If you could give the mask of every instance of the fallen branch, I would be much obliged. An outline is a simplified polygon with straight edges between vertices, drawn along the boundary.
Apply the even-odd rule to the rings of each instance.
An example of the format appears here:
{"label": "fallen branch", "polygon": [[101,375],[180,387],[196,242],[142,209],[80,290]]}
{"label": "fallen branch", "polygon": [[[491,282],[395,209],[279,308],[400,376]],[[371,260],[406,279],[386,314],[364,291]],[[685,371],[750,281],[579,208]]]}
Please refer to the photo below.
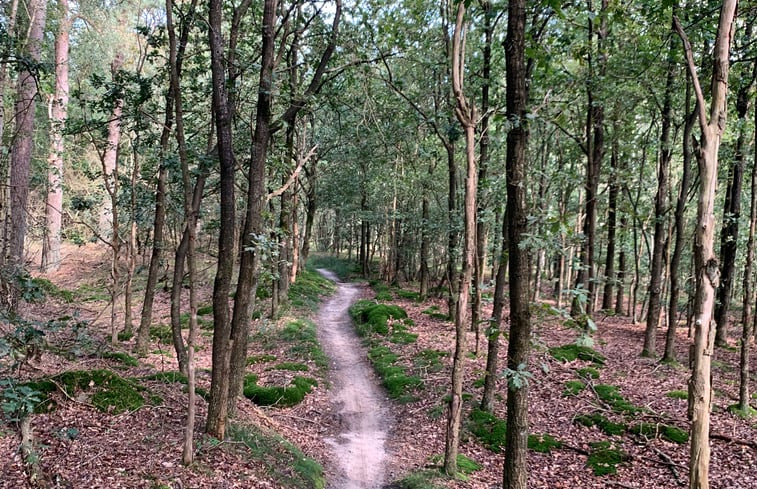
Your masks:
{"label": "fallen branch", "polygon": [[745,440],[736,438],[728,435],[717,433],[710,433],[710,437],[713,439],[717,439],[731,443],[749,447],[757,451],[757,442],[749,440]]}
{"label": "fallen branch", "polygon": [[678,473],[676,467],[688,469],[688,467],[683,466],[674,462],[669,456],[657,448],[655,447],[651,447],[655,452],[665,463],[671,471],[678,485],[683,485],[683,482]]}

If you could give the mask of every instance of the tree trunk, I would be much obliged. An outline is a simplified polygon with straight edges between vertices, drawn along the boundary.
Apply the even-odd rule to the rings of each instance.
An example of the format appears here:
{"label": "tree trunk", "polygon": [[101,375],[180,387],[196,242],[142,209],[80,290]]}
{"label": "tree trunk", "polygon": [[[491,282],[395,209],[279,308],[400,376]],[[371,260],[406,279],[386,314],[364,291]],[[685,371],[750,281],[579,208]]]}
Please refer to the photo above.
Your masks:
{"label": "tree trunk", "polygon": [[211,68],[213,91],[212,101],[215,118],[220,166],[220,228],[218,244],[218,260],[213,292],[213,305],[214,327],[212,355],[212,368],[210,398],[205,430],[209,434],[223,441],[225,433],[228,409],[229,373],[232,342],[231,337],[231,327],[228,301],[234,261],[234,250],[235,210],[234,183],[235,163],[232,142],[231,122],[228,104],[227,82],[224,70],[224,55],[222,31],[222,21],[223,13],[221,0],[210,0],[209,19],[209,41],[211,52]]}
{"label": "tree trunk", "polygon": [[[745,153],[745,131],[750,94],[753,81],[753,75],[739,88],[736,98],[736,105],[738,134],[733,162],[729,170],[729,179],[723,212],[723,221],[720,238],[721,242],[720,248],[722,272],[721,277],[721,286],[718,290],[718,297],[716,302],[714,315],[717,327],[715,341],[717,346],[727,346],[728,315],[732,294],[733,284],[735,280],[739,224],[741,209],[741,199],[742,181]],[[746,30],[746,40],[751,38],[751,23]]]}
{"label": "tree trunk", "polygon": [[509,130],[507,138],[506,172],[507,180],[507,213],[509,217],[510,273],[509,287],[510,307],[510,334],[508,344],[507,371],[509,375],[507,397],[507,427],[503,481],[503,489],[523,489],[527,488],[528,392],[527,379],[522,378],[528,367],[531,329],[529,306],[529,263],[528,252],[519,246],[527,233],[526,178],[526,150],[528,134],[527,121],[527,92],[524,54],[525,48],[526,0],[511,0],[508,4],[508,29],[505,44],[506,51],[507,85],[506,94],[508,120],[521,121]]}
{"label": "tree trunk", "polygon": [[613,309],[613,289],[616,281],[615,270],[616,228],[617,216],[618,198],[620,188],[618,182],[618,146],[617,135],[612,143],[611,162],[611,171],[608,195],[607,239],[607,250],[605,264],[605,281],[603,293],[602,308],[605,310]]}
{"label": "tree trunk", "polygon": [[[17,91],[14,116],[15,120],[15,136],[11,150],[10,161],[10,229],[8,252],[10,277],[16,276],[25,266],[24,251],[27,223],[26,219],[28,203],[31,162],[33,150],[36,99],[38,95],[37,72],[32,70],[29,64],[24,64],[18,74]],[[29,8],[29,26],[26,53],[33,62],[40,62],[41,52],[46,16],[47,1],[43,0],[31,0]],[[13,286],[8,301],[9,310],[15,312],[19,298],[19,291]]]}
{"label": "tree trunk", "polygon": [[[466,173],[464,197],[464,247],[461,280],[455,315],[455,347],[452,372],[452,385],[447,424],[444,460],[444,470],[447,475],[454,477],[457,473],[457,461],[462,413],[462,388],[464,373],[464,362],[466,350],[466,336],[470,289],[474,265],[476,237],[476,210],[477,178],[475,148],[475,134],[477,119],[477,111],[467,100],[462,90],[465,52],[463,38],[465,6],[461,1],[458,5],[453,39],[452,62],[452,88],[456,102],[455,113],[464,130],[466,146]],[[451,276],[452,282],[457,280]]]}
{"label": "tree trunk", "polygon": [[[624,305],[625,280],[626,268],[626,252],[624,248],[621,248],[619,252],[618,259],[617,284],[617,288],[615,304],[615,311],[617,315],[623,315],[628,314]],[[627,229],[627,220],[625,216],[621,218],[620,229]]]}
{"label": "tree trunk", "polygon": [[666,336],[665,350],[662,360],[664,362],[676,362],[675,346],[678,317],[678,301],[680,293],[680,276],[679,269],[686,238],[686,229],[685,210],[691,178],[691,161],[692,157],[691,146],[692,129],[696,119],[696,114],[690,111],[691,83],[687,81],[686,94],[687,117],[684,123],[683,138],[683,165],[681,179],[674,217],[676,237],[670,264],[670,293],[668,311],[668,322]]}
{"label": "tree trunk", "polygon": [[690,44],[677,18],[674,18],[675,27],[684,44],[689,72],[694,84],[701,135],[699,147],[695,149],[700,175],[700,183],[694,253],[696,278],[696,290],[694,310],[695,337],[691,353],[692,374],[689,383],[689,406],[688,413],[691,424],[690,463],[690,489],[707,489],[709,485],[710,446],[709,441],[710,413],[712,396],[711,375],[711,361],[714,350],[714,328],[713,310],[715,301],[715,291],[719,284],[718,260],[713,250],[715,224],[714,207],[717,182],[718,151],[726,119],[726,102],[730,48],[737,0],[724,0],[720,15],[718,30],[713,53],[713,68],[710,113],[708,118],[705,99],[699,81]]}
{"label": "tree trunk", "polygon": [[451,322],[456,323],[457,303],[459,300],[459,279],[457,271],[457,245],[459,237],[457,218],[457,167],[455,159],[455,148],[454,143],[450,141],[444,146],[447,153],[448,171],[448,229],[447,260],[446,273],[449,287],[447,300],[448,310],[448,314]]}
{"label": "tree trunk", "polygon": [[649,303],[643,348],[641,353],[642,357],[654,357],[656,353],[656,335],[660,320],[663,281],[664,261],[667,248],[668,228],[667,224],[670,162],[672,158],[671,140],[672,112],[672,93],[674,88],[676,63],[674,38],[670,39],[667,64],[666,85],[661,113],[662,123],[660,139],[659,165],[657,175],[658,186],[655,201],[654,249],[651,262],[649,289],[648,287]]}
{"label": "tree trunk", "polygon": [[64,144],[63,131],[67,117],[67,110],[69,98],[69,65],[68,61],[70,20],[68,14],[68,0],[58,0],[58,5],[60,18],[58,34],[55,41],[55,91],[50,103],[50,120],[51,124],[50,137],[50,153],[48,159],[48,191],[45,209],[46,225],[41,262],[41,269],[45,272],[59,270],[61,259],[61,234],[63,194],[63,184],[64,164],[63,160]]}

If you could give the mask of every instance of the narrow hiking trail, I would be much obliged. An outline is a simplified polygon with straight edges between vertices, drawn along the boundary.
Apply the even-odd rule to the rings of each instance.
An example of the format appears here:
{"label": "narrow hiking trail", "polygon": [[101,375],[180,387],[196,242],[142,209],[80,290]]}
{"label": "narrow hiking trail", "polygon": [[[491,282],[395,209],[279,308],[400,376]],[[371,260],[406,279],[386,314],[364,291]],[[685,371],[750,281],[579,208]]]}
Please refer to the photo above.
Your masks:
{"label": "narrow hiking trail", "polygon": [[331,360],[332,401],[339,418],[340,434],[326,440],[331,449],[331,458],[338,475],[327,485],[331,489],[376,489],[381,487],[384,480],[387,456],[386,443],[391,422],[384,394],[378,386],[367,362],[364,350],[352,326],[348,310],[351,305],[360,295],[360,288],[354,284],[340,282],[337,276],[328,270],[321,269],[317,271],[337,285],[336,293],[321,307],[317,320],[319,335],[325,351]]}

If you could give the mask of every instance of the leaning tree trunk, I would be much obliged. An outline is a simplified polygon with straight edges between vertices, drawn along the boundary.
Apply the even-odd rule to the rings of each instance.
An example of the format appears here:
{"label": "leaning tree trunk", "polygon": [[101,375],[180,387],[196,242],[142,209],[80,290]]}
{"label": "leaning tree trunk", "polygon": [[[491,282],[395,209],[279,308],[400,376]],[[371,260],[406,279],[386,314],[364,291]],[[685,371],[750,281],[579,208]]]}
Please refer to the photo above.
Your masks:
{"label": "leaning tree trunk", "polygon": [[60,17],[58,34],[55,41],[55,89],[53,97],[50,102],[50,119],[51,123],[50,138],[50,153],[48,159],[48,191],[45,209],[46,225],[41,262],[41,267],[44,272],[55,271],[60,267],[61,257],[61,230],[63,205],[63,180],[64,164],[63,160],[64,144],[63,131],[66,119],[69,96],[69,65],[68,61],[70,20],[68,14],[68,0],[58,0]]}
{"label": "leaning tree trunk", "polygon": [[660,156],[657,177],[658,183],[655,201],[655,210],[653,250],[650,271],[650,278],[648,290],[649,302],[644,341],[641,356],[653,358],[656,354],[656,335],[660,320],[663,281],[664,261],[668,244],[668,228],[667,224],[669,183],[669,168],[672,157],[671,142],[672,110],[672,93],[674,88],[676,63],[674,38],[671,38],[668,53],[666,83],[662,111],[662,126],[660,138]]}
{"label": "leaning tree trunk", "polygon": [[700,186],[694,248],[696,287],[694,310],[695,335],[691,355],[692,374],[689,383],[689,406],[688,413],[691,424],[690,463],[690,489],[709,489],[710,446],[709,441],[710,413],[712,397],[711,372],[711,361],[714,350],[714,337],[715,323],[713,317],[716,290],[719,284],[719,263],[714,251],[715,216],[714,211],[719,147],[726,120],[726,101],[730,51],[737,0],[724,0],[720,15],[718,30],[713,53],[713,68],[710,112],[708,117],[704,96],[699,81],[691,47],[678,19],[674,18],[675,28],[684,43],[688,69],[694,85],[697,102],[697,113],[701,134],[699,144],[695,151],[700,173]]}

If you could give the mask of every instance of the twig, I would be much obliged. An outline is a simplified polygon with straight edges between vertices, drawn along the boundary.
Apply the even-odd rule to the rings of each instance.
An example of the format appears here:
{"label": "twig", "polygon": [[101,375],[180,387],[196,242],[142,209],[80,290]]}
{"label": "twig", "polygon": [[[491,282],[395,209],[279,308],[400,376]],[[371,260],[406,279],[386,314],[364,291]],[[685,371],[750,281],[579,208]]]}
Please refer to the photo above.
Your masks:
{"label": "twig", "polygon": [[732,443],[749,447],[757,451],[757,442],[748,440],[744,440],[735,438],[728,435],[717,433],[710,433],[710,437],[714,439],[718,439],[724,441]]}
{"label": "twig", "polygon": [[655,447],[651,447],[655,452],[665,463],[669,467],[678,485],[683,485],[683,482],[680,477],[675,467],[686,469],[688,468],[676,463],[666,454],[657,448]]}
{"label": "twig", "polygon": [[298,420],[307,422],[313,424],[320,424],[320,422],[305,418],[297,416],[287,414],[279,413],[274,413],[274,416],[279,417],[284,417]]}

